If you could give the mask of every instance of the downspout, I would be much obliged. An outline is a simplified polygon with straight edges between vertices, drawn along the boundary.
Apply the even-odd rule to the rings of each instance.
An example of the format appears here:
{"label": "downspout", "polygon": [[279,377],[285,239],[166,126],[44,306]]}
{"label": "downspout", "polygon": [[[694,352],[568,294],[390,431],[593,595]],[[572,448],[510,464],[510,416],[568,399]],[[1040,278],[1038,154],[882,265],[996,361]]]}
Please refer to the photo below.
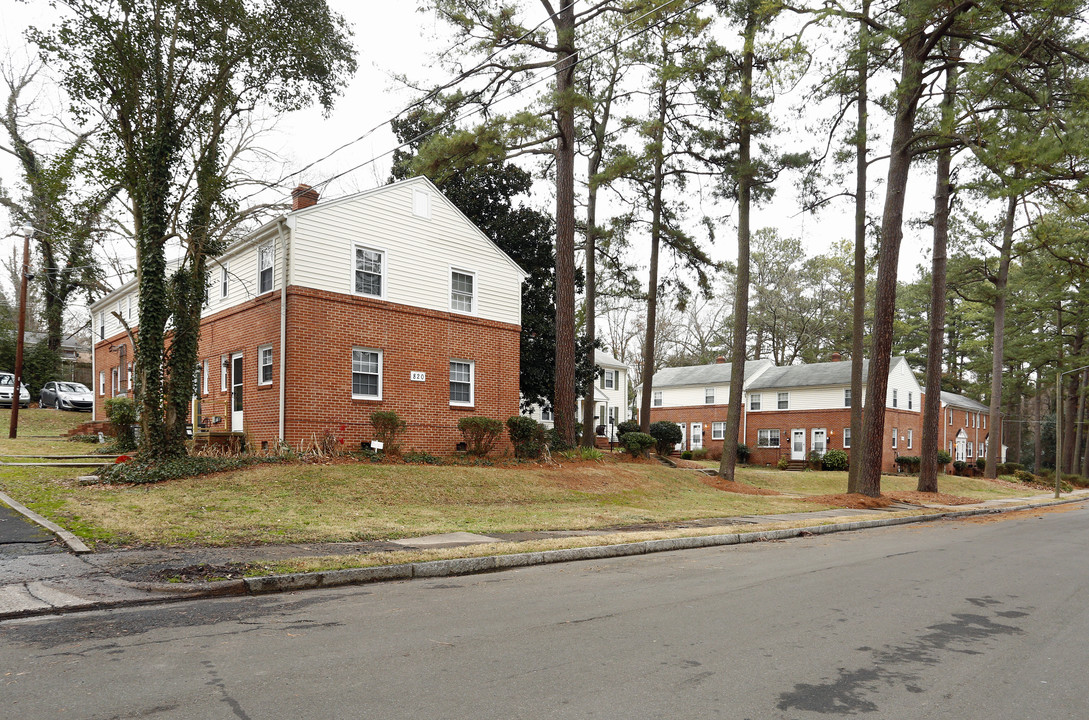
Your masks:
{"label": "downspout", "polygon": [[277,230],[280,242],[281,272],[280,330],[280,340],[279,344],[280,354],[279,366],[278,411],[278,438],[280,443],[285,442],[285,425],[286,365],[286,323],[287,313],[286,296],[288,272],[288,260],[286,240],[284,233],[284,219],[281,217],[277,225]]}

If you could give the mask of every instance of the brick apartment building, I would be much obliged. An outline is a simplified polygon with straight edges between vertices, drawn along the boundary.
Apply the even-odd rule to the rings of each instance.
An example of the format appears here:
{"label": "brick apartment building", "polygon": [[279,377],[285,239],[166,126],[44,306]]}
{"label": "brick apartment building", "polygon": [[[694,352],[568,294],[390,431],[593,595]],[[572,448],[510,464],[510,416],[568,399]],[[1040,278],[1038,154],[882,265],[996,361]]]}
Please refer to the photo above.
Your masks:
{"label": "brick apartment building", "polygon": [[[461,438],[455,426],[461,417],[478,414],[502,420],[519,412],[519,340],[521,317],[521,283],[527,275],[424,178],[413,178],[335,200],[318,202],[318,192],[301,185],[293,194],[293,210],[231,246],[215,263],[202,322],[193,416],[201,428],[245,433],[252,446],[274,445],[279,439],[294,445],[330,431],[352,446],[374,439],[369,417],[374,410],[393,410],[408,423],[402,446],[438,453],[450,453]],[[104,419],[103,399],[132,393],[132,346],[124,324],[137,331],[137,288],[134,280],[91,306],[94,337],[95,419]]]}
{"label": "brick apartment building", "polygon": [[[989,407],[977,401],[959,394],[941,391],[942,421],[939,438],[939,446],[945,449],[953,459],[973,464],[979,458],[985,458],[990,434],[987,427],[989,412]],[[999,453],[999,462],[1006,462],[1006,445],[1001,445]]]}

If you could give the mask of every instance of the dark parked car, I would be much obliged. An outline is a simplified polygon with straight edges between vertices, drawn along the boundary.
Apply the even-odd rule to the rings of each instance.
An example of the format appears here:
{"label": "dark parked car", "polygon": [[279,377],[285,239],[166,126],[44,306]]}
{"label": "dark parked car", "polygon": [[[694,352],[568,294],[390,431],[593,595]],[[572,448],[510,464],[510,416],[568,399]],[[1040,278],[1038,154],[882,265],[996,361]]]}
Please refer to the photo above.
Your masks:
{"label": "dark parked car", "polygon": [[[12,400],[14,381],[14,374],[6,372],[0,372],[0,406],[10,407],[12,404]],[[19,402],[20,407],[28,407],[30,400],[30,395],[28,390],[24,384],[20,383]]]}
{"label": "dark parked car", "polygon": [[45,384],[40,393],[39,405],[43,408],[51,407],[60,410],[73,410],[90,412],[93,408],[93,395],[91,390],[81,383],[62,381],[53,381]]}

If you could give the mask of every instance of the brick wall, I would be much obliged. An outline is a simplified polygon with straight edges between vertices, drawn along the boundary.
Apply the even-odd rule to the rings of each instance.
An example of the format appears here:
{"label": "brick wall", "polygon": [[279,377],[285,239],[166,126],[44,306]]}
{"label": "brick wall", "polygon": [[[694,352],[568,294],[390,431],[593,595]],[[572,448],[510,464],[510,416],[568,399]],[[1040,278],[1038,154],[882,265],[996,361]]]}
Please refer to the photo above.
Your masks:
{"label": "brick wall", "polygon": [[[402,448],[451,453],[462,438],[456,428],[459,417],[482,415],[503,421],[519,412],[519,326],[457,314],[434,311],[382,301],[291,286],[288,291],[285,439],[294,446],[330,431],[353,449],[374,438],[368,417],[375,410],[393,410],[408,423]],[[221,358],[243,353],[244,432],[258,449],[263,441],[273,445],[278,437],[280,294],[277,290],[203,319],[198,359],[208,367],[207,392],[201,394],[201,416],[212,429],[231,430],[229,371],[226,390],[222,389]],[[382,400],[352,399],[352,348],[368,348],[382,350]],[[474,404],[470,408],[449,405],[449,361],[453,359],[474,362]],[[123,334],[95,344],[96,370],[106,371],[106,398],[111,394],[110,370],[118,364],[118,353],[109,347],[129,343]],[[259,384],[258,347],[271,344],[273,352],[272,383]],[[105,418],[95,376],[96,420]],[[410,381],[411,371],[426,372],[425,382]],[[501,448],[507,448],[505,431]],[[126,360],[133,357],[129,346]]]}

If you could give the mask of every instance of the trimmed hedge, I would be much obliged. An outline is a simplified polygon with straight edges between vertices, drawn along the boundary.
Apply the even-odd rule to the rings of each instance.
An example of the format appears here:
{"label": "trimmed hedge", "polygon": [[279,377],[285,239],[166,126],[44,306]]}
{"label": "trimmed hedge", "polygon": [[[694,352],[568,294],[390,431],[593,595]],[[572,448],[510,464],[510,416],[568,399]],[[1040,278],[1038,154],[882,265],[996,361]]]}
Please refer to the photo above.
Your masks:
{"label": "trimmed hedge", "polygon": [[470,416],[459,419],[457,427],[467,445],[469,454],[479,457],[484,457],[493,449],[503,429],[503,423],[498,420],[482,416]]}
{"label": "trimmed hedge", "polygon": [[629,432],[620,436],[619,441],[626,451],[634,457],[645,456],[648,450],[656,445],[656,439],[652,436],[646,433],[636,432]]}
{"label": "trimmed hedge", "polygon": [[540,457],[545,445],[545,427],[532,418],[519,415],[507,419],[506,424],[509,436],[513,446],[516,457],[526,459],[536,459]]}
{"label": "trimmed hedge", "polygon": [[678,424],[670,421],[659,421],[649,425],[649,435],[655,439],[657,452],[661,455],[665,455],[669,453],[674,446],[682,442],[683,438],[683,433]]}

